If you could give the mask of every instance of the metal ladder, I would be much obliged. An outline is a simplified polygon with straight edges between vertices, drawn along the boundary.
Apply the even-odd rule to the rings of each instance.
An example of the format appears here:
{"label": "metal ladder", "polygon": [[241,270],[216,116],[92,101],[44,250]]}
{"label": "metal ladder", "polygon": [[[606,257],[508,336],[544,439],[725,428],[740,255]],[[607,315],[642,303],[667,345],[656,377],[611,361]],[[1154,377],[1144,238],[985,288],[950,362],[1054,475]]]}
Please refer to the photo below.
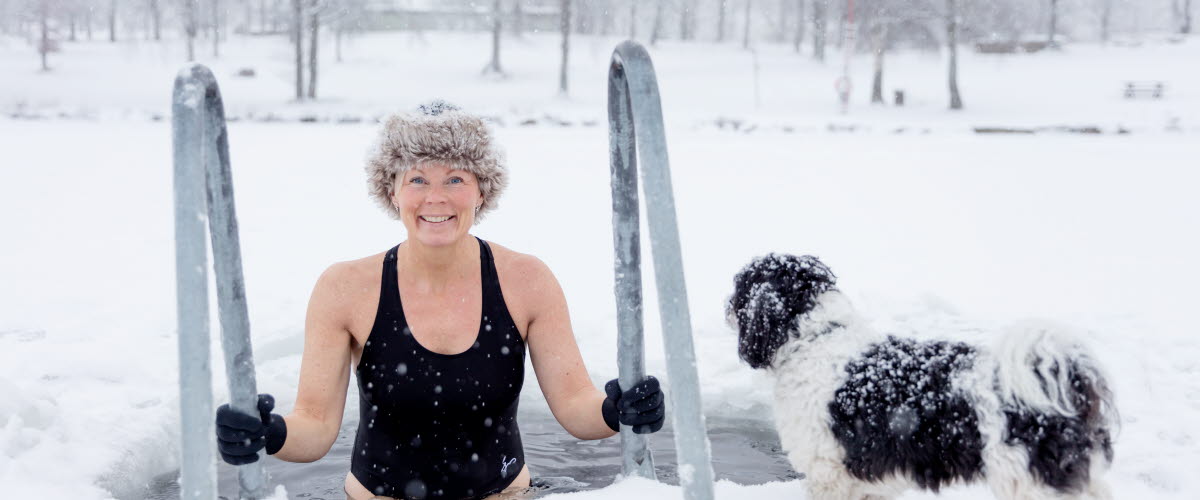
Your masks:
{"label": "metal ladder", "polygon": [[[644,188],[668,373],[671,383],[668,408],[674,426],[680,483],[686,500],[711,500],[713,496],[713,474],[700,396],[678,231],[658,88],[652,63],[645,49],[634,41],[625,41],[614,50],[609,68],[608,99],[611,186],[612,190],[615,288],[619,341],[618,346],[619,382],[622,387],[631,387],[645,376],[638,185],[638,161],[640,157]],[[655,474],[647,436],[634,434],[629,426],[621,426],[624,474],[655,479]]]}
{"label": "metal ladder", "polygon": [[[173,136],[177,314],[179,340],[181,419],[181,500],[209,500],[217,498],[209,337],[206,232],[211,236],[223,350],[232,408],[250,415],[258,415],[256,381],[249,332],[249,327],[223,106],[217,83],[210,70],[194,63],[180,71],[175,81],[173,97]],[[266,496],[266,479],[261,460],[238,468],[241,498],[260,499]]]}

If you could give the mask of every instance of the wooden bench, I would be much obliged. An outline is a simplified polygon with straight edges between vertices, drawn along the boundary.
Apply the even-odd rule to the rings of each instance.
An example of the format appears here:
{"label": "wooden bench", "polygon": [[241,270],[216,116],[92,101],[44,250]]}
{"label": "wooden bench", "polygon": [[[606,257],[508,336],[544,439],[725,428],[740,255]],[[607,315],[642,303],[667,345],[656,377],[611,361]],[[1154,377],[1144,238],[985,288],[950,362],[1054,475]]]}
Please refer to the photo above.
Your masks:
{"label": "wooden bench", "polygon": [[1162,98],[1165,92],[1165,83],[1160,81],[1136,82],[1125,82],[1124,93],[1125,99],[1132,99],[1141,96],[1146,96],[1158,99]]}

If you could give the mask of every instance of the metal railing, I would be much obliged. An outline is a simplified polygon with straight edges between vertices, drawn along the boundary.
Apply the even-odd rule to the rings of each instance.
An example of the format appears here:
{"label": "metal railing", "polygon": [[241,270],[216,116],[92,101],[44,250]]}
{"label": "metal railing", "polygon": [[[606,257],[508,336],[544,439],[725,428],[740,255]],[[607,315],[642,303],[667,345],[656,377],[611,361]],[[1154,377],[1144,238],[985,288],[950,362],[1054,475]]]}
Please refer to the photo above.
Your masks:
{"label": "metal railing", "polygon": [[[211,236],[223,349],[232,408],[250,415],[258,416],[256,382],[249,333],[249,327],[223,106],[216,80],[205,66],[194,64],[182,69],[175,80],[172,106],[177,297],[177,314],[179,338],[181,418],[181,500],[209,500],[217,498],[209,337],[206,232]],[[257,499],[266,497],[266,479],[260,460],[238,468],[241,498]]]}
{"label": "metal railing", "polygon": [[[645,49],[635,42],[625,41],[614,50],[609,70],[608,103],[610,142],[610,164],[613,206],[614,267],[619,339],[618,349],[619,383],[627,389],[645,377],[638,185],[638,159],[641,161],[650,237],[670,386],[668,410],[674,427],[679,479],[686,500],[711,500],[713,496],[713,474],[700,396],[678,231],[658,88],[652,63]],[[630,427],[621,425],[624,474],[655,478],[652,455],[649,449],[647,436],[634,434]]]}

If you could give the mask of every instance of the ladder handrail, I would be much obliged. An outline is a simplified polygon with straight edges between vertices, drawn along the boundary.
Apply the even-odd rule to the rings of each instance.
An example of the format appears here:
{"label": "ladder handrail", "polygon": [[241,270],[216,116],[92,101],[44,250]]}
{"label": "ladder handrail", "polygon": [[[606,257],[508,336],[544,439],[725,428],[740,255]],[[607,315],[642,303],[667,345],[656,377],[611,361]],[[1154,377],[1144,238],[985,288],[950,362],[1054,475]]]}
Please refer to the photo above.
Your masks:
{"label": "ladder handrail", "polygon": [[[640,158],[648,219],[668,373],[671,383],[668,409],[674,426],[680,483],[686,500],[711,500],[713,496],[713,474],[700,395],[674,200],[672,191],[659,93],[653,65],[645,49],[635,41],[624,41],[614,51],[609,69],[608,100],[610,143],[610,165],[613,199],[613,232],[615,255],[615,292],[617,304],[619,341],[618,346],[619,380],[622,387],[628,388],[645,376],[644,359],[637,166]],[[634,434],[628,426],[621,425],[624,474],[654,478],[653,463],[646,436]]]}
{"label": "ladder handrail", "polygon": [[[256,383],[249,327],[223,106],[217,82],[209,69],[198,63],[182,68],[175,81],[172,108],[176,238],[177,307],[179,335],[181,417],[181,499],[216,499],[215,438],[213,433],[207,287],[207,252],[204,240],[206,229],[211,238],[225,366],[232,408],[250,415],[258,416]],[[266,479],[261,460],[239,467],[240,497],[254,499],[266,497]]]}

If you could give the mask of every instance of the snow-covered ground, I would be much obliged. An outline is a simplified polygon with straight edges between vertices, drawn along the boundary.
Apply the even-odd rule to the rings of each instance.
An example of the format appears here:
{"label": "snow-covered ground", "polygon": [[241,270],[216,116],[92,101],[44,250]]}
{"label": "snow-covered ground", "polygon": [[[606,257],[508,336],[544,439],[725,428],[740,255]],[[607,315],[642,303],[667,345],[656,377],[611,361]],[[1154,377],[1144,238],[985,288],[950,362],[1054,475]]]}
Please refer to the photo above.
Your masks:
{"label": "snow-covered ground", "polygon": [[[842,287],[880,327],[912,335],[985,341],[1000,325],[1029,316],[1050,317],[1082,328],[1111,374],[1123,420],[1110,476],[1117,498],[1193,498],[1200,485],[1200,435],[1187,422],[1200,422],[1200,345],[1194,324],[1200,274],[1198,135],[1200,131],[1200,43],[1185,43],[1123,48],[1077,46],[1060,53],[1013,57],[964,56],[962,82],[967,111],[945,112],[944,76],[938,56],[902,53],[889,61],[889,84],[908,91],[909,107],[867,107],[861,87],[849,115],[838,114],[831,87],[838,64],[821,66],[777,46],[759,50],[761,102],[755,107],[750,55],[731,46],[665,44],[652,52],[662,86],[686,274],[706,414],[770,416],[770,380],[740,363],[722,310],[734,273],[752,257],[771,251],[818,254],[839,274]],[[169,122],[146,119],[166,114],[178,57],[176,46],[81,44],[52,59],[53,73],[37,74],[35,53],[11,38],[0,44],[0,112],[0,147],[8,159],[0,169],[0,452],[0,494],[17,498],[137,498],[150,479],[178,467],[178,400]],[[372,117],[437,95],[496,116],[512,170],[512,187],[475,234],[542,258],[556,273],[569,299],[575,332],[596,383],[616,375],[604,77],[613,40],[581,39],[573,56],[571,98],[557,98],[554,38],[533,36],[506,45],[508,80],[479,79],[487,48],[484,35],[366,36],[349,47],[343,68],[327,62],[321,102],[290,104],[286,46],[282,40],[239,40],[214,64],[231,115],[243,118],[229,129],[259,387],[290,408],[297,380],[305,303],[317,276],[329,263],[380,251],[403,239],[403,228],[380,213],[366,197],[361,162],[376,130],[369,124],[258,123],[254,117]],[[1104,135],[976,136],[971,126],[1059,126],[1101,126]],[[576,497],[623,500],[679,496],[677,488],[633,480]],[[719,483],[720,498],[802,498],[802,481],[753,486]],[[666,376],[651,278],[647,275],[648,370]],[[1169,96],[1161,102],[1120,98],[1124,80],[1166,80]],[[715,126],[722,116],[760,125],[750,133]],[[524,393],[525,407],[546,410],[534,383]],[[255,66],[260,76],[244,81],[231,75],[242,66]],[[953,490],[954,497],[984,498],[985,489]],[[214,371],[215,393],[223,399],[224,379]],[[864,83],[868,60],[854,65]],[[573,125],[550,126],[546,115]]]}

